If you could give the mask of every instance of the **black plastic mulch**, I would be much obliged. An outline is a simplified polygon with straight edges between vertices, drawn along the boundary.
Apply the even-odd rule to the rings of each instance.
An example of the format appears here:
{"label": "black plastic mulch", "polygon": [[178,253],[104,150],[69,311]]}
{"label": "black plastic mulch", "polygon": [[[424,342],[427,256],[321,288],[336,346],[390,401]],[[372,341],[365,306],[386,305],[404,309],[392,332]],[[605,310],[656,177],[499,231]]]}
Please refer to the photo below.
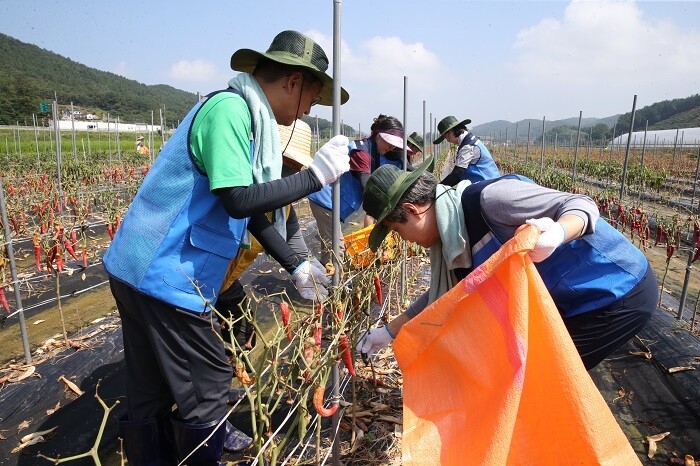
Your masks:
{"label": "black plastic mulch", "polygon": [[[696,460],[700,459],[700,369],[700,339],[680,327],[677,319],[666,311],[659,310],[653,317],[651,322],[638,335],[639,339],[634,339],[619,349],[590,372],[592,377],[637,453],[644,464],[668,464],[674,458],[682,458],[691,454]],[[644,438],[665,432],[671,433],[657,444],[657,450],[653,460],[647,457],[649,445]],[[693,368],[675,372],[676,368]],[[644,353],[651,355],[648,360]]]}

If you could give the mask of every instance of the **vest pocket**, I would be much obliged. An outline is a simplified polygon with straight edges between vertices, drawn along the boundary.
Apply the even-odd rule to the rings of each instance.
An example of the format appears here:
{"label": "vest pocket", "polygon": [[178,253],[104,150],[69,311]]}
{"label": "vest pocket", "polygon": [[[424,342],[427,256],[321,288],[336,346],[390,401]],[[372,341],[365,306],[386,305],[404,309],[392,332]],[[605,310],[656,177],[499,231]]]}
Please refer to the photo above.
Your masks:
{"label": "vest pocket", "polygon": [[170,273],[164,275],[163,280],[168,285],[191,294],[198,294],[190,279],[199,287],[202,294],[206,299],[212,299],[217,295],[230,261],[237,255],[240,243],[240,237],[214,230],[201,224],[194,224],[190,228],[187,238],[183,241],[181,251],[172,258],[173,266]]}

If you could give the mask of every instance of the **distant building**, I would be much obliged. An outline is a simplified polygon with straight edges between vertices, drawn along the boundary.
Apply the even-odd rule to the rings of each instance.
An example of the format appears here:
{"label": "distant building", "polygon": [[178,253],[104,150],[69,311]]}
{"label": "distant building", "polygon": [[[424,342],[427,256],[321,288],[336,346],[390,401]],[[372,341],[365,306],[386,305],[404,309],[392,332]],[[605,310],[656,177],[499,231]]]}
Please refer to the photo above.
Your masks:
{"label": "distant building", "polygon": [[[692,147],[698,147],[700,144],[700,126],[693,128],[687,128],[647,131],[646,138],[646,147]],[[644,131],[636,131],[631,134],[631,140],[630,147],[637,148],[641,148],[644,144]],[[628,132],[616,137],[611,144],[617,146],[627,146]]]}
{"label": "distant building", "polygon": [[[72,122],[63,120],[59,122],[59,129],[62,131],[71,131],[74,127],[76,131],[86,131],[105,132],[109,131],[114,132],[145,133],[147,134],[151,132],[160,133],[161,129],[161,125],[153,125],[142,123],[137,123],[109,122],[93,120],[75,120]],[[49,127],[53,128],[53,121],[49,119]]]}

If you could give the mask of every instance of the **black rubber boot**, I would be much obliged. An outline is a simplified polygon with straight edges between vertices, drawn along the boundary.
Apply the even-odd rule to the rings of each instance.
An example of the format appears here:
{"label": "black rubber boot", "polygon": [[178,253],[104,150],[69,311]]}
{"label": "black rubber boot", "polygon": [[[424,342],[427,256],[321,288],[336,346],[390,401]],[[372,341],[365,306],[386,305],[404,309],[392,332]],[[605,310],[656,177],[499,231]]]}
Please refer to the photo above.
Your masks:
{"label": "black rubber boot", "polygon": [[124,451],[130,465],[135,466],[169,466],[175,464],[174,448],[169,431],[169,422],[165,419],[152,418],[132,421],[122,417],[119,422],[120,435],[123,440]]}
{"label": "black rubber boot", "polygon": [[[184,461],[183,465],[190,466],[218,466],[222,455],[224,442],[226,435],[225,421],[219,427],[219,421],[214,421],[203,424],[193,424],[185,423],[173,417],[172,422],[175,446],[177,454],[178,463]],[[203,445],[199,446],[206,438],[207,440]]]}
{"label": "black rubber boot", "polygon": [[225,431],[226,433],[223,447],[226,452],[233,453],[240,452],[248,449],[253,444],[253,439],[246,434],[235,427],[227,420],[225,423]]}

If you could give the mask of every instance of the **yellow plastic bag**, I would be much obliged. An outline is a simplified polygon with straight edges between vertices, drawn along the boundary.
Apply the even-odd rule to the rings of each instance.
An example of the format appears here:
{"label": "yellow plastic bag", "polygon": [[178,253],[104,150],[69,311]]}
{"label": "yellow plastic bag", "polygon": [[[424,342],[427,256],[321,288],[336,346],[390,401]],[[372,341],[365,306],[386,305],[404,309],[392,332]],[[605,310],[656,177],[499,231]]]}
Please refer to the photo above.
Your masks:
{"label": "yellow plastic bag", "polygon": [[633,465],[641,463],[587,372],[548,292],[527,253],[536,243],[538,234],[535,228],[528,228],[518,235],[455,287],[403,327],[393,345],[404,379],[403,465]]}

